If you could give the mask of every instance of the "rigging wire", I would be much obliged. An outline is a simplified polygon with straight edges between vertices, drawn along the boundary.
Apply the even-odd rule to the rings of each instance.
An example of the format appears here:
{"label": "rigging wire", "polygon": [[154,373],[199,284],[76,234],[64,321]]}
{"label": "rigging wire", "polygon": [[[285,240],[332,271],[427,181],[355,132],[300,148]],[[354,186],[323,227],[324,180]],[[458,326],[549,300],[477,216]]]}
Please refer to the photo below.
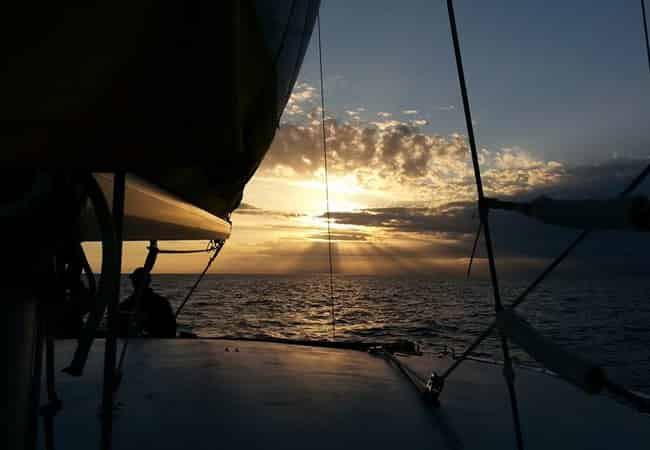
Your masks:
{"label": "rigging wire", "polygon": [[[478,197],[480,219],[484,233],[484,238],[489,265],[491,281],[493,292],[495,313],[500,312],[503,308],[501,300],[495,261],[489,226],[488,211],[486,207],[478,155],[468,95],[463,66],[459,40],[453,6],[453,0],[447,0],[447,6],[457,69],[458,77],[461,93],[475,178]],[[502,332],[500,337],[504,360],[504,375],[508,389],[518,449],[523,450],[523,440],[516,394],[514,386],[514,377],[507,339]]]}
{"label": "rigging wire", "polygon": [[[573,242],[565,248],[565,250],[553,260],[537,278],[523,291],[518,296],[514,302],[510,305],[510,309],[514,309],[527,299],[529,294],[559,265],[583,240],[590,235],[590,230],[585,230],[579,234]],[[497,325],[495,320],[485,331],[480,334],[441,376],[442,379],[446,378],[477,348],[480,343],[492,333]],[[650,163],[644,169],[618,196],[620,198],[625,197],[635,189],[650,173]]]}
{"label": "rigging wire", "polygon": [[641,4],[641,9],[645,42],[646,53],[648,62],[648,68],[650,72],[650,41],[648,35],[647,17],[646,13],[645,0],[640,0]]}
{"label": "rigging wire", "polygon": [[335,334],[336,330],[334,290],[332,252],[331,222],[329,196],[328,172],[327,145],[325,119],[325,99],[323,69],[320,12],[317,16],[318,49],[319,59],[321,109],[322,146],[323,149],[324,165],[325,194],[326,198],[326,211],[328,246],[329,280],[331,307],[332,340],[335,340]]}
{"label": "rigging wire", "polygon": [[219,241],[213,246],[214,252],[210,257],[203,271],[199,276],[191,288],[182,302],[176,310],[174,318],[177,319],[180,313],[185,305],[188,301],[195,290],[207,272],[213,262],[219,254],[225,243],[225,241]]}
{"label": "rigging wire", "polygon": [[479,220],[479,225],[474,240],[466,275],[466,278],[469,279],[471,274],[471,271],[477,248],[478,241],[479,241],[483,225],[484,224],[480,221]]}
{"label": "rigging wire", "polygon": [[[578,245],[590,235],[591,230],[584,230],[568,245],[562,253],[555,258],[533,282],[523,291],[518,295],[514,302],[510,305],[510,309],[514,309],[526,300],[529,293],[533,291]],[[496,321],[493,321],[466,349],[445,371],[440,377],[443,381],[464,361],[468,358],[469,354],[475,350],[481,342],[493,332],[497,325]],[[623,191],[619,193],[618,198],[623,198],[632,192],[647,178],[650,173],[650,164],[648,164],[630,183]],[[641,0],[641,9],[644,32],[645,44],[648,61],[648,68],[650,72],[650,41],[648,35],[645,0]],[[620,387],[614,385],[610,382],[609,388],[623,392],[625,396],[629,397],[639,404],[639,398],[634,398],[631,393]]]}
{"label": "rigging wire", "polygon": [[157,254],[187,254],[204,253],[208,253],[212,252],[217,248],[212,246],[204,249],[184,249],[186,250],[180,249],[177,250],[173,249],[159,249]]}

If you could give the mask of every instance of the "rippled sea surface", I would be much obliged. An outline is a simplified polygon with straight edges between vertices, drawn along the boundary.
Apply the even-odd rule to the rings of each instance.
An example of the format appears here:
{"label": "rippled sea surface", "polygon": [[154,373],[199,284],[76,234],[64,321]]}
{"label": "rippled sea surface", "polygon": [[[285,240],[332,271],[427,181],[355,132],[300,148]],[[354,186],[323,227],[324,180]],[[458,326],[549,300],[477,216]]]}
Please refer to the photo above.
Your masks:
{"label": "rippled sea surface", "polygon": [[[494,315],[490,285],[483,281],[444,281],[422,278],[392,278],[365,276],[334,276],[336,339],[382,342],[406,339],[418,342],[424,350],[436,353],[451,349],[460,352],[487,327]],[[546,336],[604,366],[615,380],[646,390],[650,387],[650,281],[629,278],[569,281],[550,281],[539,287],[519,309],[532,325]],[[189,326],[201,337],[233,336],[242,337],[277,337],[295,339],[329,340],[332,336],[331,304],[328,274],[289,276],[213,275],[206,276],[179,317],[179,324]],[[197,275],[156,275],[153,281],[153,288],[176,305],[180,304]],[[475,356],[502,359],[498,340],[492,335],[477,350]],[[502,281],[502,292],[507,304],[527,285]],[[535,363],[515,347],[512,355],[521,363]]]}

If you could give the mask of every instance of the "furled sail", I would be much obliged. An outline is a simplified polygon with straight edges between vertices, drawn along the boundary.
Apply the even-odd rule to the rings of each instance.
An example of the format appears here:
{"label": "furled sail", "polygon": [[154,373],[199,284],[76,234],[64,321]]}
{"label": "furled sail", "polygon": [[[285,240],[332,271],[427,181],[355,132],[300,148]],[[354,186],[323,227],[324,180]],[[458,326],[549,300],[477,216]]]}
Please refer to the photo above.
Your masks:
{"label": "furled sail", "polygon": [[562,200],[541,196],[530,202],[512,202],[493,199],[486,199],[488,206],[493,209],[502,209],[515,211],[548,224],[585,230],[601,230],[650,231],[650,202],[646,196],[640,196],[599,200],[592,199],[582,200]]}
{"label": "furled sail", "polygon": [[0,19],[1,34],[12,46],[0,78],[0,119],[3,124],[0,160],[5,166],[37,166],[43,168],[78,168],[96,171],[126,170],[179,199],[224,219],[239,205],[244,187],[259,165],[272,140],[303,59],[319,7],[319,0],[242,0],[178,2],[156,2],[145,0],[126,2],[104,1],[81,5],[52,2],[41,5],[37,15],[28,4],[15,3]]}
{"label": "furled sail", "polygon": [[[227,221],[179,199],[173,195],[133,175],[127,175],[126,180],[125,199],[122,238],[126,241],[136,241],[149,240],[154,238],[158,240],[225,240],[230,236],[231,224]],[[101,233],[92,209],[89,203],[84,209],[81,219],[80,241],[101,241]],[[107,199],[112,199],[113,193],[113,175],[99,173],[94,176]]]}

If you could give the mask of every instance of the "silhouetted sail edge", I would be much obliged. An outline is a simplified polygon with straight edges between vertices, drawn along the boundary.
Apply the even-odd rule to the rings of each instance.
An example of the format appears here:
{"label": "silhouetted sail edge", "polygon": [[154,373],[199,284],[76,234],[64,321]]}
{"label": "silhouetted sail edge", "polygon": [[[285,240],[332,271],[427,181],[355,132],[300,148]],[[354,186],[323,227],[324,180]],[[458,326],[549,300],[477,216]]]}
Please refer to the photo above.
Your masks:
{"label": "silhouetted sail edge", "polygon": [[235,135],[220,152],[206,153],[205,161],[197,165],[166,170],[156,167],[149,170],[134,170],[138,176],[217,216],[227,218],[240,204],[245,186],[260,165],[274,137],[280,118],[293,88],[309,42],[318,12],[320,1],[283,1],[257,0],[253,2],[241,2],[239,13],[241,29],[234,31],[239,51],[234,59],[235,65],[233,85],[236,91],[235,105],[232,110],[234,123],[227,127]]}
{"label": "silhouetted sail edge", "polygon": [[267,152],[302,63],[319,8],[319,0],[225,0],[221,2],[131,2],[127,13],[119,2],[100,2],[70,11],[60,20],[64,6],[57,3],[43,5],[36,18],[30,6],[17,5],[13,20],[5,25],[15,47],[0,77],[0,117],[6,128],[0,139],[0,162],[9,167],[39,167],[43,169],[77,168],[94,172],[124,170],[184,201],[225,220],[240,203],[243,190]]}

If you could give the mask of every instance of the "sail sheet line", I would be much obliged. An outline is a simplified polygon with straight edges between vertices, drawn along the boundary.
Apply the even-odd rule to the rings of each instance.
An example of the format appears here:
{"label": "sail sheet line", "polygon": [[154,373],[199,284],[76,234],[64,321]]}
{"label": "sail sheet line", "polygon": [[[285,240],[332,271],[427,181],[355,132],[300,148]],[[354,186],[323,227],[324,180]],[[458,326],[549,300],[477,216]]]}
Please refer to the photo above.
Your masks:
{"label": "sail sheet line", "polygon": [[186,304],[197,287],[209,269],[213,262],[219,254],[225,243],[225,241],[219,241],[213,244],[213,249],[214,247],[213,253],[210,257],[204,269],[188,292],[186,296],[175,312],[175,319],[178,317],[183,308]]}
{"label": "sail sheet line", "polygon": [[469,279],[471,274],[471,271],[473,263],[476,253],[477,247],[480,237],[482,231],[483,223],[479,220],[479,225],[477,230],[473,244],[467,271],[466,275],[467,279]]}

